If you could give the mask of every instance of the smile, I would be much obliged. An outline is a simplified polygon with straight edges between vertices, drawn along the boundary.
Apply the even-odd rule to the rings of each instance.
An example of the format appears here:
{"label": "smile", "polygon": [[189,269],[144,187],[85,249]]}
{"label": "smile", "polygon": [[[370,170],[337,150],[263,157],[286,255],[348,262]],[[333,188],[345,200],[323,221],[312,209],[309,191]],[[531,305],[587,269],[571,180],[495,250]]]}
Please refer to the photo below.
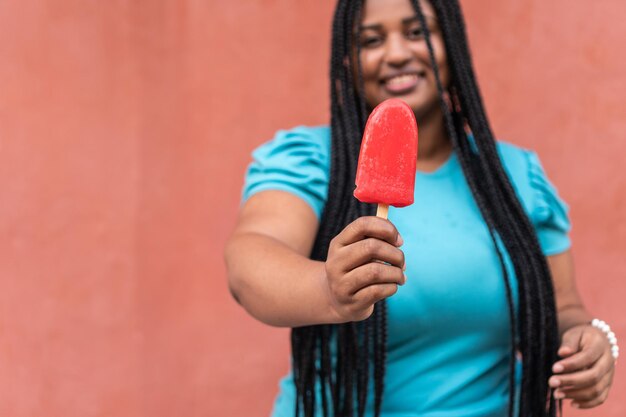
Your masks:
{"label": "smile", "polygon": [[391,94],[395,95],[404,94],[408,93],[412,91],[419,85],[422,78],[419,74],[413,73],[409,74],[402,74],[387,78],[383,79],[381,83],[386,91]]}

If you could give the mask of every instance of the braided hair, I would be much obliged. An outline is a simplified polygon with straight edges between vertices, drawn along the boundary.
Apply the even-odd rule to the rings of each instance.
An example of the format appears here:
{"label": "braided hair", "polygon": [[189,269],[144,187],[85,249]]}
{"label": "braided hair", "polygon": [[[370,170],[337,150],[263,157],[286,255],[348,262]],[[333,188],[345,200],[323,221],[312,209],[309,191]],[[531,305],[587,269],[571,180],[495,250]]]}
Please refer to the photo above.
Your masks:
{"label": "braided hair", "polygon": [[[557,359],[558,329],[552,282],[546,259],[542,252],[535,232],[515,193],[497,152],[495,140],[484,107],[473,69],[462,12],[458,0],[430,0],[438,19],[445,45],[451,78],[449,90],[452,100],[446,100],[427,24],[418,0],[410,0],[423,30],[435,76],[446,128],[470,189],[488,229],[502,269],[510,320],[509,403],[509,417],[514,415],[515,391],[515,366],[518,356],[522,362],[522,374],[519,415],[536,417],[555,416],[558,410],[547,383],[552,363]],[[291,333],[293,374],[296,388],[295,416],[314,417],[317,404],[321,404],[323,416],[351,417],[364,415],[369,382],[373,378],[374,416],[380,416],[385,371],[387,328],[386,304],[384,300],[376,304],[373,314],[367,320],[336,325],[319,325],[294,328]],[[330,241],[348,224],[361,216],[374,215],[375,206],[358,202],[352,195],[361,139],[368,114],[365,98],[357,92],[363,90],[360,62],[359,26],[364,0],[338,0],[333,21],[330,77],[331,83],[331,163],[328,198],[311,255],[312,259],[325,261]],[[518,284],[519,312],[515,312],[510,279],[504,260],[506,255],[510,258]],[[331,355],[331,343],[337,348]]]}

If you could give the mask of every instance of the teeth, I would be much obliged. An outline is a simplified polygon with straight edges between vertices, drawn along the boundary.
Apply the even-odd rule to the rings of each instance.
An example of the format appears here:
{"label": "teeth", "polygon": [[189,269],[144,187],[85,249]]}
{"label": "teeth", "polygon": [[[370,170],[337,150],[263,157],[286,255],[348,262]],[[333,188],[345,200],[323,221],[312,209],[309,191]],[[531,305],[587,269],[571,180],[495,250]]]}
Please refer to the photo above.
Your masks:
{"label": "teeth", "polygon": [[406,75],[402,75],[391,78],[387,80],[386,81],[387,84],[395,85],[399,85],[404,84],[415,81],[417,79],[417,75],[413,74],[408,74]]}

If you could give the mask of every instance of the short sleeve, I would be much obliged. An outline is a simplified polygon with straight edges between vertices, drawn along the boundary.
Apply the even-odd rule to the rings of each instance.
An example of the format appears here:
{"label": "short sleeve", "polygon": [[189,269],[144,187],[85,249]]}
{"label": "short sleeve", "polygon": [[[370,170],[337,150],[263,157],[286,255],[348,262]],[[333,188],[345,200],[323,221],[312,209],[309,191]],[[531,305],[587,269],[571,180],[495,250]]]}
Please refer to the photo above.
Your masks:
{"label": "short sleeve", "polygon": [[254,150],[252,154],[253,160],[247,169],[243,191],[242,200],[245,201],[253,195],[263,190],[280,190],[289,192],[302,199],[311,206],[316,215],[320,218],[326,201],[328,189],[329,163],[330,131],[329,127],[305,127],[301,126],[290,130],[279,130],[273,139]]}
{"label": "short sleeve", "polygon": [[536,153],[529,151],[525,151],[527,163],[532,202],[529,214],[538,236],[541,247],[545,255],[554,255],[565,251],[570,248],[571,242],[568,234],[571,228],[571,224],[568,215],[569,208],[565,202],[560,198],[554,185],[549,181]]}

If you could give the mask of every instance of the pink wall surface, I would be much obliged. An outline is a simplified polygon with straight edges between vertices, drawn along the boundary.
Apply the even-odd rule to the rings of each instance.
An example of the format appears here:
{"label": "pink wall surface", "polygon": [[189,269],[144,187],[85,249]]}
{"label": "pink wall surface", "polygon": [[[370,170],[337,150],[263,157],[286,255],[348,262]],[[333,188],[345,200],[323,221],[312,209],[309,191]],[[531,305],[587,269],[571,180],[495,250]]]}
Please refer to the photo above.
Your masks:
{"label": "pink wall surface", "polygon": [[[297,2],[289,0],[224,1],[158,0],[145,1],[19,0],[0,2],[0,417],[74,417],[267,416],[280,378],[288,368],[288,330],[271,328],[252,319],[228,296],[222,248],[235,223],[243,174],[251,150],[280,128],[327,123],[328,115],[327,63],[333,1]],[[597,2],[464,0],[477,72],[497,136],[538,151],[551,178],[571,207],[574,248],[579,286],[590,309],[626,340],[626,178],[622,160],[626,154],[626,53],[626,1],[616,0]],[[566,410],[567,416],[625,416],[626,374],[619,366],[613,393],[605,406],[586,413]]]}

